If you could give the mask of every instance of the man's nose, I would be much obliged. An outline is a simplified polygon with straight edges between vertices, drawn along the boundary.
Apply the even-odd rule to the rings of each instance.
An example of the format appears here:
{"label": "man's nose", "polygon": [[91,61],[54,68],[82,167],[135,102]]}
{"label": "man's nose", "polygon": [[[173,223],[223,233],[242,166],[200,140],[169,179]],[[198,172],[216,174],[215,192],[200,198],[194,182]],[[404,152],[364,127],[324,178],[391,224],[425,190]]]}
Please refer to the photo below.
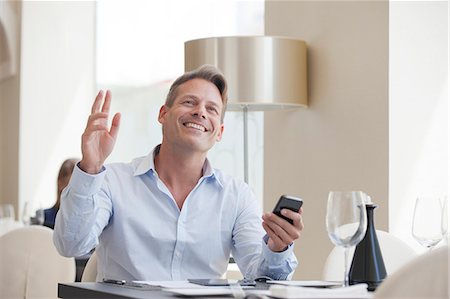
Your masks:
{"label": "man's nose", "polygon": [[193,116],[195,116],[201,118],[206,119],[206,107],[203,105],[196,105],[195,109],[194,107]]}

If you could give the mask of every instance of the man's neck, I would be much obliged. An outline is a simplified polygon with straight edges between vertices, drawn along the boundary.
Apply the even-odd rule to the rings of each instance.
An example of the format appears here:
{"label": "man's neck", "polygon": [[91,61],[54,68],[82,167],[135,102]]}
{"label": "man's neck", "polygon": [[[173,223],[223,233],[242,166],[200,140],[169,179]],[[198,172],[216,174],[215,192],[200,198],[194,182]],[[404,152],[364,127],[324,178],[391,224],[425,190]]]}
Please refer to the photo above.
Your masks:
{"label": "man's neck", "polygon": [[196,185],[203,174],[203,168],[206,158],[206,153],[202,153],[191,151],[187,151],[186,148],[182,149],[167,145],[163,143],[160,147],[159,153],[154,157],[155,169],[160,179],[162,180],[173,196],[180,210],[186,198]]}

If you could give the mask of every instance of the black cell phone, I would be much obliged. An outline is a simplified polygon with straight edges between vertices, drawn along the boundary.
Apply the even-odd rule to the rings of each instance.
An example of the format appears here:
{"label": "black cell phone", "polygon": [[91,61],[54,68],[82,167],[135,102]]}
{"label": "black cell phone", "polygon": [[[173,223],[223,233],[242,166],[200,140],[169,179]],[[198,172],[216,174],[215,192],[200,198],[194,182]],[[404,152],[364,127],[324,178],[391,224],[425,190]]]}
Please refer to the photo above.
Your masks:
{"label": "black cell phone", "polygon": [[301,207],[303,203],[303,200],[297,197],[286,195],[282,195],[278,201],[273,211],[273,213],[286,220],[290,223],[293,224],[293,220],[282,215],[281,212],[282,209],[289,209],[295,212],[298,212]]}

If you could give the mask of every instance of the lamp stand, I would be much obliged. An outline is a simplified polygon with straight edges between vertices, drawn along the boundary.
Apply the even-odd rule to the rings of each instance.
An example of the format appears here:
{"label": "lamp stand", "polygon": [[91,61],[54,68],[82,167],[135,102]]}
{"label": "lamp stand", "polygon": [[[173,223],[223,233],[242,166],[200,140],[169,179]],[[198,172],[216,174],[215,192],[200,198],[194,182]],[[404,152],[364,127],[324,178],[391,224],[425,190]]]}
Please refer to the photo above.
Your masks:
{"label": "lamp stand", "polygon": [[248,107],[247,105],[243,105],[243,135],[244,147],[243,145],[244,151],[244,180],[248,185],[249,183],[249,174],[248,153]]}

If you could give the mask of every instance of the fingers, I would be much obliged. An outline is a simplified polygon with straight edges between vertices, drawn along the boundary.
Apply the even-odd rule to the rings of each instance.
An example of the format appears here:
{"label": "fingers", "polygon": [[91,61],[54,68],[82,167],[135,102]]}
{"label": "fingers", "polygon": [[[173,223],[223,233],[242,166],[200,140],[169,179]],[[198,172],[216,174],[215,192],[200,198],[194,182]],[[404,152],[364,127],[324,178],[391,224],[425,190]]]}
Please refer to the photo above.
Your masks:
{"label": "fingers", "polygon": [[[85,130],[85,134],[89,135],[89,134],[94,132],[97,131],[108,131],[107,123],[108,119],[108,114],[105,112],[98,112],[98,113],[90,115],[88,119],[87,125]],[[120,113],[116,113],[113,118],[111,126],[109,133],[114,140],[115,140],[118,134],[119,129],[120,125],[120,120],[121,116]]]}
{"label": "fingers", "polygon": [[299,237],[299,233],[296,227],[295,227],[285,220],[279,217],[272,213],[267,213],[263,218],[265,223],[269,226],[274,233],[287,244],[291,244],[293,241]]}
{"label": "fingers", "polygon": [[[91,114],[94,114],[100,112],[104,112],[109,113],[111,102],[112,97],[111,92],[110,90],[107,90],[105,96],[103,90],[100,90],[97,95],[92,106],[91,110]],[[104,102],[103,100],[104,97]]]}
{"label": "fingers", "polygon": [[302,207],[299,211],[300,212],[295,212],[288,209],[284,209],[281,211],[282,215],[293,220],[293,225],[298,229],[302,230],[303,228],[303,223],[301,214],[303,213]]}
{"label": "fingers", "polygon": [[97,95],[92,106],[91,110],[91,114],[93,114],[100,111],[100,107],[102,102],[103,96],[103,92],[104,91],[100,90]]}
{"label": "fingers", "polygon": [[267,233],[268,239],[267,245],[271,251],[276,252],[281,252],[285,250],[292,242],[291,242],[284,240],[273,230],[272,229],[268,223],[264,222],[263,223],[263,227]]}
{"label": "fingers", "polygon": [[281,240],[277,234],[273,231],[267,223],[263,222],[262,224],[264,229],[266,232],[269,238],[272,239],[274,243],[278,245],[278,247],[286,247],[285,243]]}
{"label": "fingers", "polygon": [[301,230],[299,231],[302,231],[304,227],[303,221],[303,217],[301,216],[303,212],[303,211],[302,207],[299,211],[300,216],[296,221],[294,218],[294,226],[295,226]]}
{"label": "fingers", "polygon": [[94,114],[92,114],[89,116],[86,128],[85,132],[86,131],[94,131],[93,128],[95,128],[95,130],[100,130],[98,129],[104,130],[108,130],[107,126],[108,118],[108,114],[103,112],[98,112]]}
{"label": "fingers", "polygon": [[265,216],[270,221],[275,223],[282,228],[287,231],[294,231],[300,229],[299,225],[301,222],[301,214],[298,212],[294,212],[288,209],[282,209],[281,211],[282,215],[288,218],[293,220],[293,225],[292,225],[286,220],[272,213],[266,213]]}
{"label": "fingers", "polygon": [[[106,90],[106,94],[102,91],[104,90],[100,90],[97,95],[92,106],[91,115],[89,116],[86,128],[85,133],[90,133],[96,131],[103,130],[108,131],[107,125],[110,109],[112,96],[110,90]],[[114,139],[117,137],[118,131],[120,124],[120,115],[118,112],[114,117],[109,132]]]}
{"label": "fingers", "polygon": [[293,242],[300,237],[301,232],[303,228],[303,223],[301,214],[304,212],[301,208],[298,212],[294,212],[284,208],[281,212],[284,216],[293,220],[293,225],[284,219],[272,213],[267,213],[263,215],[263,226],[267,233],[267,234],[274,244],[276,251],[282,250]]}
{"label": "fingers", "polygon": [[102,112],[104,112],[109,113],[111,102],[111,97],[112,99],[111,92],[112,91],[108,90],[106,91],[105,100],[102,108]]}
{"label": "fingers", "polygon": [[284,244],[291,244],[294,240],[294,239],[286,230],[276,223],[272,221],[268,220],[266,220],[262,223],[265,224]]}
{"label": "fingers", "polygon": [[112,151],[117,138],[120,121],[120,115],[118,112],[113,118],[110,129],[108,126],[108,122],[112,96],[110,91],[108,90],[104,93],[101,89],[97,95],[92,106],[90,115],[84,132],[82,135],[82,159],[79,166],[86,172],[91,174],[98,173],[101,169],[105,160],[109,156]]}
{"label": "fingers", "polygon": [[120,121],[121,115],[120,113],[116,113],[113,118],[110,131],[110,135],[114,138],[114,140],[117,138],[118,132],[120,125]]}

